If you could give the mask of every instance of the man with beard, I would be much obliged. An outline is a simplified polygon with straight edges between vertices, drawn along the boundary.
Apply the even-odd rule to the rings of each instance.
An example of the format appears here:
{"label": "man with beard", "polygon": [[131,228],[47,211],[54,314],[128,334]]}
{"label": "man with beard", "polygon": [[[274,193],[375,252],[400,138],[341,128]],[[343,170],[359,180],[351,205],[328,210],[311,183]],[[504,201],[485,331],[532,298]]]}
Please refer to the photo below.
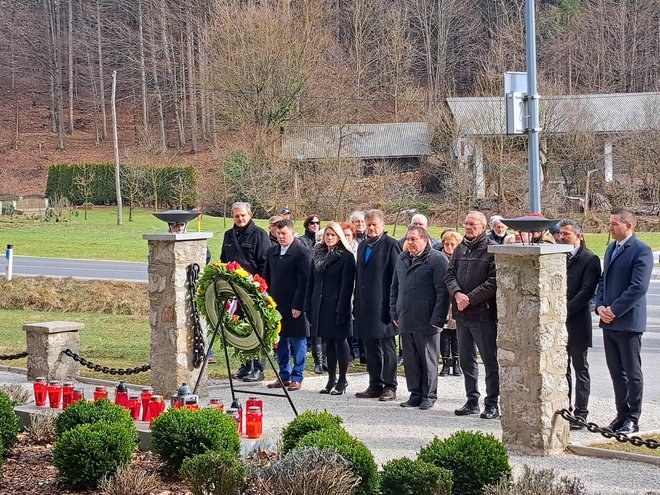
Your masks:
{"label": "man with beard", "polygon": [[[236,261],[246,270],[252,274],[263,275],[267,251],[271,245],[268,233],[254,224],[252,217],[251,204],[244,202],[235,202],[231,209],[234,226],[225,232],[221,252],[220,258],[223,263]],[[250,382],[260,381],[264,379],[264,365],[257,358],[242,365],[233,377]]]}
{"label": "man with beard", "polygon": [[452,313],[457,323],[459,348],[464,376],[467,401],[464,406],[454,411],[456,415],[479,414],[478,368],[476,351],[477,347],[485,367],[486,395],[484,402],[485,408],[481,415],[483,419],[499,419],[499,367],[497,359],[497,342],[496,274],[494,256],[488,252],[488,245],[492,243],[487,237],[486,232],[487,221],[482,212],[472,211],[464,218],[465,236],[453,255],[447,271],[446,282],[453,306]]}
{"label": "man with beard", "polygon": [[369,388],[354,395],[359,398],[378,398],[382,401],[390,401],[396,399],[397,378],[397,357],[395,339],[398,330],[391,321],[389,303],[390,289],[398,256],[401,251],[399,243],[385,232],[384,213],[375,209],[365,212],[366,232],[367,238],[359,244],[357,253],[355,294],[354,303],[355,333],[363,341],[366,353],[367,368],[369,375]]}

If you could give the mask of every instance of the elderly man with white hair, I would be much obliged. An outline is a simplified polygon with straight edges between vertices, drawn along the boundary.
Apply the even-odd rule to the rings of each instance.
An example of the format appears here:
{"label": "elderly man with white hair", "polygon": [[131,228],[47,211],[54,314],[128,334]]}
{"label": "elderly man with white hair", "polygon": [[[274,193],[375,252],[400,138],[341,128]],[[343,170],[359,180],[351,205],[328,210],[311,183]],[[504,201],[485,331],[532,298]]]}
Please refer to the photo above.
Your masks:
{"label": "elderly man with white hair", "polygon": [[506,244],[513,241],[514,235],[507,232],[508,227],[502,221],[503,217],[499,215],[492,215],[489,220],[490,231],[487,236],[489,239],[498,244]]}
{"label": "elderly man with white hair", "polygon": [[[424,214],[417,213],[412,216],[410,222],[409,227],[420,227],[424,229],[424,230],[428,230],[428,219]],[[442,249],[442,243],[436,239],[429,235],[430,242],[434,249],[441,251]],[[407,237],[405,236],[397,241],[402,249]]]}

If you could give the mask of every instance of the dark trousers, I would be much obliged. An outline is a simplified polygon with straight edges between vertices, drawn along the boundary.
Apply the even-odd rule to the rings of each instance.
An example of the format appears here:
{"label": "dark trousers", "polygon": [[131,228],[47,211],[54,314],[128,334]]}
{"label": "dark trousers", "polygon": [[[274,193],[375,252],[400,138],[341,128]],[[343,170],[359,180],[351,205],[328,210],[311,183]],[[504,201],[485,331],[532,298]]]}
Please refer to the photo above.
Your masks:
{"label": "dark trousers", "polygon": [[437,398],[438,368],[438,360],[440,340],[440,334],[405,333],[401,335],[406,383],[410,396],[409,403],[416,403],[426,399],[434,402]]}
{"label": "dark trousers", "polygon": [[[329,377],[328,382],[333,383],[345,384],[350,354],[350,348],[346,337],[339,339],[324,339],[326,343],[328,372]],[[337,382],[337,365],[339,370],[339,377]]]}
{"label": "dark trousers", "polygon": [[[307,346],[307,341],[306,337],[284,337],[280,339],[276,354],[279,367],[279,376],[282,381],[287,381],[302,382],[306,360]],[[291,365],[291,358],[293,358],[293,368]]]}
{"label": "dark trousers", "polygon": [[575,415],[586,418],[588,414],[588,404],[590,392],[590,380],[589,367],[587,359],[588,351],[588,347],[567,347],[568,357],[568,363],[566,375],[568,384],[569,396],[569,402],[573,395],[573,387],[572,370],[574,370],[575,376],[575,389],[573,405]]}
{"label": "dark trousers", "polygon": [[397,355],[395,337],[389,337],[381,339],[363,339],[364,346],[366,352],[367,368],[369,375],[369,387],[374,390],[381,391],[384,389],[396,390],[397,386]]}
{"label": "dark trousers", "polygon": [[641,345],[642,333],[607,330],[603,329],[603,338],[606,361],[613,384],[617,414],[617,419],[638,421],[641,414],[643,387],[643,377],[641,365]]}
{"label": "dark trousers", "polygon": [[440,335],[440,346],[441,356],[444,358],[459,358],[459,352],[457,330],[455,329],[450,329],[444,328]]}
{"label": "dark trousers", "polygon": [[497,406],[499,395],[499,365],[497,359],[497,322],[493,320],[467,321],[461,319],[458,323],[458,331],[459,352],[463,371],[466,394],[468,401],[477,402],[480,396],[478,389],[478,367],[476,350],[478,349],[485,368],[486,396],[484,403],[488,406]]}

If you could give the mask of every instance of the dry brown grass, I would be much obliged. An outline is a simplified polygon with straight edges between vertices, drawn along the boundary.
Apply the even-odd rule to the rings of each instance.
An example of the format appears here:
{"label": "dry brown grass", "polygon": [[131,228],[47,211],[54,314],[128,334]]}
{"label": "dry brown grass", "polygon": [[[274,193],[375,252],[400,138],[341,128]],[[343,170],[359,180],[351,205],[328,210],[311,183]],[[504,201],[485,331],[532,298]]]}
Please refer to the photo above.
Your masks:
{"label": "dry brown grass", "polygon": [[89,312],[125,315],[148,316],[149,302],[146,284],[108,281],[94,281],[67,279],[55,279],[43,277],[18,277],[9,282],[0,279],[0,309],[7,310],[47,311],[66,312]]}

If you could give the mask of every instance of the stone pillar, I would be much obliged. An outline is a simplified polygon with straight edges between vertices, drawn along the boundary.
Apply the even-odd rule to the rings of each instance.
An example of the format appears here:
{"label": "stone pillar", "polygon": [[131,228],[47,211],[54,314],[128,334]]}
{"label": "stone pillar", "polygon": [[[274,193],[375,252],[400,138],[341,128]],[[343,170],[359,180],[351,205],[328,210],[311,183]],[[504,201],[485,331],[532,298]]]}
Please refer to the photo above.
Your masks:
{"label": "stone pillar", "polygon": [[[151,344],[151,380],[155,393],[164,395],[166,399],[177,391],[178,387],[184,382],[193,386],[199,375],[200,369],[193,368],[193,353],[194,331],[187,280],[187,267],[196,262],[203,271],[205,265],[207,245],[207,239],[213,237],[213,233],[201,232],[194,233],[180,233],[146,234],[142,237],[148,241],[149,250],[148,261],[148,280],[150,304]],[[205,397],[208,393],[206,373],[201,380],[198,395]]]}
{"label": "stone pillar", "polygon": [[563,452],[569,440],[568,422],[553,413],[568,405],[566,376],[567,358],[566,348],[567,334],[565,326],[566,314],[566,254],[572,246],[547,244],[535,245],[505,245],[489,246],[489,252],[494,253],[497,271],[498,337],[498,358],[500,366],[501,420],[504,444],[510,449],[527,453],[544,455]]}
{"label": "stone pillar", "polygon": [[84,324],[76,322],[56,321],[42,323],[24,324],[23,329],[26,333],[27,350],[28,354],[27,363],[27,380],[33,380],[38,376],[44,376],[51,380],[74,380],[78,377],[79,363],[68,356],[61,354],[64,350],[69,349],[78,355],[80,347],[79,332],[84,328]]}

